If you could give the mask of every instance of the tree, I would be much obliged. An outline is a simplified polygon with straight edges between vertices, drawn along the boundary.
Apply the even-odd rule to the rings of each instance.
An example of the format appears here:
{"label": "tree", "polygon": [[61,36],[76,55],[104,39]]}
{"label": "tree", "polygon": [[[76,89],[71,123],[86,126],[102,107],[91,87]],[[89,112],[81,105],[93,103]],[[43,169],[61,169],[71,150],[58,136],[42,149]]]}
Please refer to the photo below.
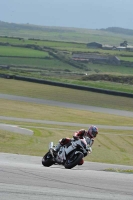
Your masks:
{"label": "tree", "polygon": [[127,47],[128,44],[127,41],[122,42],[124,43],[120,43],[120,46]]}

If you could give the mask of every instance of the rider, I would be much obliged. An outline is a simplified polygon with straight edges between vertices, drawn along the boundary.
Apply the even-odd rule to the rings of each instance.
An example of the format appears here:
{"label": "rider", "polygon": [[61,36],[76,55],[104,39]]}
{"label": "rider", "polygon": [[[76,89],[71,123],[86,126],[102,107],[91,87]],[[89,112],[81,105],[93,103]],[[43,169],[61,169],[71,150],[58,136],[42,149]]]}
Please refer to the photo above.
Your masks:
{"label": "rider", "polygon": [[[97,136],[98,132],[98,128],[96,126],[92,125],[93,126],[90,126],[88,130],[82,129],[78,131],[75,132],[73,136],[73,137],[75,140],[82,139],[85,137],[86,138],[87,136],[87,144],[89,144],[90,148],[89,147],[89,152],[91,152],[92,151],[91,146],[92,146],[94,142],[94,138]],[[71,141],[71,139],[69,138],[64,138],[60,140],[58,145],[57,145],[55,149],[57,153],[59,151],[60,147],[67,144],[69,145]],[[82,165],[84,163],[83,158],[79,164],[80,165]]]}
{"label": "rider", "polygon": [[98,132],[98,128],[95,126],[94,125],[90,126],[90,127],[87,132],[85,129],[78,130],[80,131],[75,132],[73,138],[75,139],[79,139],[77,138],[82,139],[84,138],[82,137],[88,137],[89,139],[90,140],[86,142],[90,145],[88,146],[92,146],[94,142],[94,138],[97,136]]}

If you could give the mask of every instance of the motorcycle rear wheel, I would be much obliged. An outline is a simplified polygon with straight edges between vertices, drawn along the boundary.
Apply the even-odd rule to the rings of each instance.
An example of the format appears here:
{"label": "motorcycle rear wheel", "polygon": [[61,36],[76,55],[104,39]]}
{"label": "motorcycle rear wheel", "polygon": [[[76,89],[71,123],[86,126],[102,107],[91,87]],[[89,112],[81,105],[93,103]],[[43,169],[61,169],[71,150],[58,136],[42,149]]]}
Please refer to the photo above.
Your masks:
{"label": "motorcycle rear wheel", "polygon": [[64,165],[66,169],[70,169],[76,166],[77,164],[78,166],[78,164],[84,156],[83,155],[82,153],[78,153],[78,154],[71,155],[71,154],[68,156],[66,161]]}
{"label": "motorcycle rear wheel", "polygon": [[49,167],[54,164],[54,162],[51,154],[49,152],[45,154],[42,159],[42,165],[46,167]]}

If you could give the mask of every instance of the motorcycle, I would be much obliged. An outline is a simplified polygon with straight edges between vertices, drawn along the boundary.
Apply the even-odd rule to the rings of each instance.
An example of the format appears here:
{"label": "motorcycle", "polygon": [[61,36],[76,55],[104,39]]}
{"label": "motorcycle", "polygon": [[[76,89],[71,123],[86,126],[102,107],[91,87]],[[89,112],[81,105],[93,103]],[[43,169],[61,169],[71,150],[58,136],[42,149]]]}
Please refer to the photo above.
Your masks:
{"label": "motorcycle", "polygon": [[70,141],[66,144],[60,147],[59,151],[57,153],[55,149],[56,146],[52,143],[54,142],[50,142],[49,147],[49,151],[43,156],[42,161],[42,165],[46,167],[49,167],[56,164],[57,165],[63,165],[66,169],[70,169],[74,167],[80,163],[83,159],[84,157],[88,155],[88,153],[91,153],[92,151],[91,147],[89,145],[89,138],[85,137],[87,138],[79,139],[70,139]]}

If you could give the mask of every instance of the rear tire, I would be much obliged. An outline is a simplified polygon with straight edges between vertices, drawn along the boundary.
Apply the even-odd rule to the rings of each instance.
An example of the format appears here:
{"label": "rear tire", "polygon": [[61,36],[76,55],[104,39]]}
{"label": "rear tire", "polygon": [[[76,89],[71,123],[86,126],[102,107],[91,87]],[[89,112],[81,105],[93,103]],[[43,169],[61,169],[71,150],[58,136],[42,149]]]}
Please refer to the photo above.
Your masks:
{"label": "rear tire", "polygon": [[77,164],[78,166],[78,164],[84,156],[82,153],[77,153],[79,154],[74,154],[73,157],[71,153],[69,156],[68,156],[66,161],[64,165],[66,169],[70,169],[76,166]]}
{"label": "rear tire", "polygon": [[51,154],[49,152],[45,154],[42,159],[42,165],[46,167],[49,167],[54,164],[54,162]]}

